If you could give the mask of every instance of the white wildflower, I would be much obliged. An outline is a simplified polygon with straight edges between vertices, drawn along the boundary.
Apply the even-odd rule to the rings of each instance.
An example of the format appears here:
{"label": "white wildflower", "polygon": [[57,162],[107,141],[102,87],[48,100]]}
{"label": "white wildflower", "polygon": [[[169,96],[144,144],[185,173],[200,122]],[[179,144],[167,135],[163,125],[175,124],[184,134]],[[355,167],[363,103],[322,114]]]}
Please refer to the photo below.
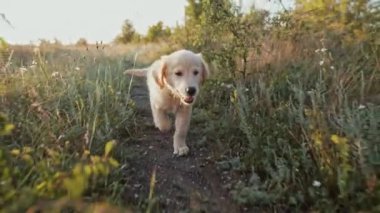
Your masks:
{"label": "white wildflower", "polygon": [[335,70],[335,67],[334,66],[330,66],[331,71],[332,70]]}
{"label": "white wildflower", "polygon": [[314,180],[312,184],[314,186],[312,187],[317,187],[317,188],[321,186],[321,182],[320,182],[316,180]]}
{"label": "white wildflower", "polygon": [[223,82],[220,83],[221,87],[225,87],[225,88],[229,89],[233,87],[233,84],[227,84]]}
{"label": "white wildflower", "polygon": [[320,67],[321,66],[325,63],[324,62],[322,59],[319,63]]}
{"label": "white wildflower", "polygon": [[75,70],[78,71],[81,69],[79,67],[75,67]]}
{"label": "white wildflower", "polygon": [[32,60],[32,65],[37,65],[37,62],[34,60]]}
{"label": "white wildflower", "polygon": [[62,140],[65,136],[66,135],[61,135],[57,138],[57,142],[58,141]]}
{"label": "white wildflower", "polygon": [[324,52],[328,51],[327,50],[326,48],[323,48],[319,51]]}
{"label": "white wildflower", "polygon": [[321,50],[320,49],[316,49],[315,52],[315,53],[319,53]]}
{"label": "white wildflower", "polygon": [[365,109],[367,107],[365,105],[361,104],[358,106],[358,109]]}
{"label": "white wildflower", "polygon": [[28,67],[32,70],[35,70],[36,69],[36,65],[33,64]]}
{"label": "white wildflower", "polygon": [[234,86],[231,84],[227,84],[224,86],[228,89],[232,88]]}
{"label": "white wildflower", "polygon": [[28,71],[29,70],[25,67],[20,67],[19,70],[22,74]]}
{"label": "white wildflower", "polygon": [[54,72],[50,75],[55,78],[56,77],[60,76],[60,73],[58,72]]}
{"label": "white wildflower", "polygon": [[246,88],[245,91],[248,92],[249,90],[249,88]]}

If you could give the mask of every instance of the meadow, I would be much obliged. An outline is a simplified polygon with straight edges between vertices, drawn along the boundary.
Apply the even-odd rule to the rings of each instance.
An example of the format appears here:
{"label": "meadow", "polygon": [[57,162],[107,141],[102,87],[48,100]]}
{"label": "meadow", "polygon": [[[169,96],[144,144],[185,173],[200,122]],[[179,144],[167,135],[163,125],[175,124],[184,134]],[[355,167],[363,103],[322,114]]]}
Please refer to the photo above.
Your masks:
{"label": "meadow", "polygon": [[[136,41],[125,44],[85,45],[65,45],[50,43],[38,45],[5,45],[1,51],[0,77],[0,212],[50,212],[52,208],[58,212],[152,212],[171,211],[210,212],[214,205],[213,199],[226,191],[225,203],[237,211],[282,212],[292,211],[342,212],[380,212],[380,60],[379,8],[353,4],[350,10],[336,14],[317,6],[305,3],[304,8],[271,16],[265,12],[255,10],[248,14],[237,13],[229,3],[218,4],[205,0],[201,6],[194,1],[186,9],[187,23],[174,29],[169,37],[155,41]],[[171,208],[165,199],[173,199],[161,187],[159,169],[153,169],[156,161],[148,161],[150,153],[137,156],[136,150],[142,153],[163,136],[156,134],[144,120],[151,118],[142,113],[132,93],[134,87],[143,83],[122,74],[125,69],[148,64],[160,56],[179,48],[186,48],[203,53],[211,67],[212,76],[204,85],[198,101],[195,106],[189,135],[193,152],[204,153],[207,158],[195,154],[179,159],[169,158],[166,169],[173,173],[176,164],[181,165],[188,161],[195,164],[205,166],[206,170],[197,170],[203,182],[216,182],[218,187],[212,187],[209,199],[204,198],[203,191],[199,189],[201,206],[194,204],[192,197],[176,198],[181,209]],[[125,186],[140,173],[144,175],[139,196],[127,196],[131,189]],[[158,150],[164,159],[171,149]],[[186,174],[179,171],[177,175],[192,176],[191,170],[186,170]],[[146,165],[136,166],[138,159],[145,159]],[[177,186],[168,184],[168,192]],[[137,145],[141,139],[146,145]],[[191,188],[183,193],[192,193]]]}

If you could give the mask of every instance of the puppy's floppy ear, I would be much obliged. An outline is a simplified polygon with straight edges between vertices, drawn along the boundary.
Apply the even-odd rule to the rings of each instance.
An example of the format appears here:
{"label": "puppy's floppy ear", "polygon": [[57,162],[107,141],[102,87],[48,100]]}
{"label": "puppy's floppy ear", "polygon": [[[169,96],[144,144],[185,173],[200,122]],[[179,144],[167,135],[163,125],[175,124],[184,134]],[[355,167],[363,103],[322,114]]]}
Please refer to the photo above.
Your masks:
{"label": "puppy's floppy ear", "polygon": [[202,83],[209,77],[210,73],[208,65],[203,58],[202,54],[200,53],[196,54],[198,55],[198,58],[199,56],[202,62],[202,79],[201,77]]}
{"label": "puppy's floppy ear", "polygon": [[166,57],[168,56],[162,56],[160,60],[160,64],[158,68],[153,70],[153,75],[156,82],[162,90],[164,88],[166,75],[167,75],[167,66]]}

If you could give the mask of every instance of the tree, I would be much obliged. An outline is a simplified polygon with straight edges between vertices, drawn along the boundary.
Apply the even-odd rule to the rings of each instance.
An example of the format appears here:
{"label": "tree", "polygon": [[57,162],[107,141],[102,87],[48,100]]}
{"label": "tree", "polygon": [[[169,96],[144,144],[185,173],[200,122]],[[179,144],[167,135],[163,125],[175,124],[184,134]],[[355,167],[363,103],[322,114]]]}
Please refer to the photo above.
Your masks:
{"label": "tree", "polygon": [[[181,44],[187,48],[202,52],[205,57],[216,62],[233,76],[240,72],[244,76],[246,76],[249,53],[250,49],[258,47],[257,40],[265,26],[265,20],[269,14],[263,11],[252,11],[247,14],[242,14],[239,9],[231,0],[220,0],[216,1],[210,0],[188,0],[188,4],[185,9],[185,26],[181,29],[177,27],[174,31],[175,32],[173,38],[178,40]],[[237,58],[242,59],[237,61]]]}
{"label": "tree", "polygon": [[149,27],[146,37],[146,41],[151,42],[155,42],[166,39],[167,38],[171,35],[171,30],[169,27],[165,27],[164,29],[163,23],[164,22],[160,21],[158,23]]}
{"label": "tree", "polygon": [[[176,35],[179,34],[179,35],[175,37],[179,42],[183,44],[187,47],[194,48],[201,46],[200,42],[199,44],[200,39],[201,25],[201,17],[204,12],[204,8],[203,4],[204,0],[187,0],[188,4],[185,8],[185,24],[183,28],[181,29],[178,28],[174,31],[176,31]],[[181,33],[179,32],[182,31]]]}
{"label": "tree", "polygon": [[139,36],[136,32],[132,23],[130,20],[125,20],[123,26],[122,25],[122,30],[121,34],[116,37],[115,40],[116,43],[126,44],[136,40]]}
{"label": "tree", "polygon": [[76,42],[76,46],[87,46],[88,44],[87,40],[85,38],[81,38]]}
{"label": "tree", "polygon": [[354,39],[363,39],[366,35],[366,26],[368,22],[369,6],[370,0],[313,0],[315,1],[307,0],[297,0],[295,14],[299,16],[304,21],[303,25],[310,29],[317,31],[324,29],[328,31],[338,32]]}
{"label": "tree", "polygon": [[196,24],[200,22],[200,17],[202,14],[202,0],[188,0],[188,4],[185,8],[185,18],[186,24]]}

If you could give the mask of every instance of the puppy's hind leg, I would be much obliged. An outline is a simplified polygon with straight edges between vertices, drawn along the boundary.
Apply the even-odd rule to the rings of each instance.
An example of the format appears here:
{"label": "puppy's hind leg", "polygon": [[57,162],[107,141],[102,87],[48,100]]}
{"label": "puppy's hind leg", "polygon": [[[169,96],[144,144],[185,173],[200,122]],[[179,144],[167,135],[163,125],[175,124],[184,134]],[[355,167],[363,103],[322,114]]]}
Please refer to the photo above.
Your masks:
{"label": "puppy's hind leg", "polygon": [[162,132],[168,132],[171,128],[171,121],[169,117],[165,112],[165,111],[157,107],[153,104],[151,104],[151,107],[153,119],[155,126]]}

